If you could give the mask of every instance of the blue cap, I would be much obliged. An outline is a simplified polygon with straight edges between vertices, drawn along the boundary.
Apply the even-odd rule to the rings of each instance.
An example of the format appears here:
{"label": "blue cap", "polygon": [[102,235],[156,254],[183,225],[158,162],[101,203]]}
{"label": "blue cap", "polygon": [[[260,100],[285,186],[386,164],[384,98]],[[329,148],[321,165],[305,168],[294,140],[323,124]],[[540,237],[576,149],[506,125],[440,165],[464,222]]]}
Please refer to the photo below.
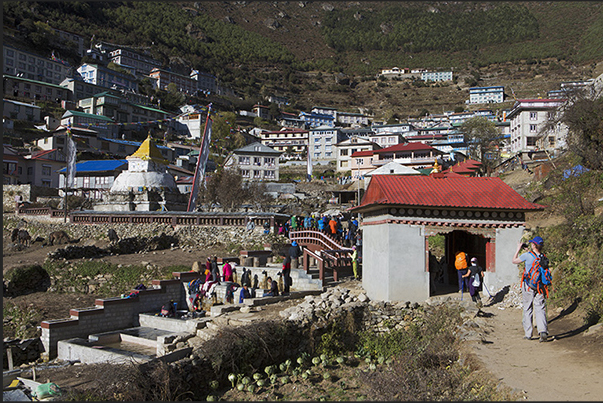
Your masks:
{"label": "blue cap", "polygon": [[292,244],[292,246],[297,246],[297,242],[295,241],[293,241]]}
{"label": "blue cap", "polygon": [[528,242],[530,243],[534,243],[538,245],[542,245],[544,241],[543,240],[540,236],[537,236]]}

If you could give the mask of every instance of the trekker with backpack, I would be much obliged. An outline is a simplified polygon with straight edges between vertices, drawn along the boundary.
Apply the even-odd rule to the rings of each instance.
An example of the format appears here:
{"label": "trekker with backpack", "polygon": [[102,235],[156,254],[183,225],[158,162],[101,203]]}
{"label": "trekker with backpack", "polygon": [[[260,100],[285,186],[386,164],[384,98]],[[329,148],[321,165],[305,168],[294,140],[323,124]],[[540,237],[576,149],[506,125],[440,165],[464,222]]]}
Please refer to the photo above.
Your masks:
{"label": "trekker with backpack", "polygon": [[480,308],[483,306],[479,292],[481,291],[483,282],[483,268],[478,265],[478,260],[475,256],[471,260],[471,266],[469,266],[467,272],[463,277],[469,279],[469,293],[471,297],[473,302],[475,302],[478,308]]}
{"label": "trekker with backpack", "polygon": [[458,279],[459,293],[461,293],[462,295],[463,289],[469,291],[469,286],[468,277],[465,277],[468,271],[468,257],[466,253],[458,250],[455,254],[455,267],[457,271]]}
{"label": "trekker with backpack", "polygon": [[[540,339],[539,337],[539,342],[546,342],[548,335],[548,328],[546,314],[546,298],[548,295],[548,285],[550,285],[552,280],[549,268],[548,259],[542,252],[544,242],[541,237],[536,236],[526,244],[520,242],[513,258],[512,263],[517,264],[524,262],[525,266],[521,283],[523,310],[522,322],[525,334],[524,339],[531,340],[533,329],[533,317],[534,315]],[[530,251],[519,255],[522,248],[527,248],[529,244]]]}

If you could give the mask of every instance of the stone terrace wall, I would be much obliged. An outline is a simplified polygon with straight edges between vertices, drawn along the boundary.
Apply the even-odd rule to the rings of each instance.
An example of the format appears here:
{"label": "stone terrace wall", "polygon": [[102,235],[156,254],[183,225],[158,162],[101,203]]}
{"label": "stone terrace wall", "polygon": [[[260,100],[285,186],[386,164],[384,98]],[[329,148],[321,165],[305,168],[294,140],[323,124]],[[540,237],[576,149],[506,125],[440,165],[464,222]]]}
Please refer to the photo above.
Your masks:
{"label": "stone terrace wall", "polygon": [[163,232],[167,235],[177,236],[180,241],[180,246],[193,246],[203,248],[210,248],[217,245],[247,245],[246,247],[255,246],[251,249],[258,249],[275,237],[275,234],[264,234],[261,226],[256,225],[253,230],[249,230],[244,227],[224,226],[200,226],[190,225],[173,227],[169,224],[155,223],[134,224],[124,223],[100,224],[81,224],[63,223],[62,219],[51,221],[28,217],[16,217],[5,214],[3,221],[4,230],[12,231],[23,218],[21,226],[29,232],[33,239],[39,236],[46,239],[51,232],[63,230],[73,239],[101,239],[108,240],[107,234],[108,228],[113,228],[120,238],[139,237],[153,237]]}
{"label": "stone terrace wall", "polygon": [[138,295],[132,298],[116,298],[98,299],[94,302],[96,307],[75,309],[70,310],[71,318],[45,321],[41,323],[42,332],[41,339],[44,349],[43,358],[52,359],[57,356],[58,341],[79,337],[87,338],[89,334],[105,332],[139,326],[138,319],[138,313],[158,312],[162,306],[172,300],[178,302],[178,309],[186,307],[184,287],[182,284],[200,276],[197,272],[173,272],[174,280],[153,280],[153,288],[139,291]]}

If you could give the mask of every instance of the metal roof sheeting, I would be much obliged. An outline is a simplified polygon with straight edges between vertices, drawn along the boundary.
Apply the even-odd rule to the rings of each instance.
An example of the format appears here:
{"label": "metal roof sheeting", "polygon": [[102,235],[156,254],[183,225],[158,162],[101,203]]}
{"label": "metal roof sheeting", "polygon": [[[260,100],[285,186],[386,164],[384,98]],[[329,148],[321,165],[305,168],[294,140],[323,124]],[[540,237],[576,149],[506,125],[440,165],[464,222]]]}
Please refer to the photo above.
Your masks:
{"label": "metal roof sheeting", "polygon": [[[89,160],[76,163],[76,173],[89,172],[96,172],[113,171],[120,168],[124,167],[124,169],[127,167],[128,161],[124,159],[122,160]],[[66,168],[61,168],[63,169],[58,170],[59,173],[66,172]]]}
{"label": "metal roof sheeting", "polygon": [[543,210],[544,206],[529,202],[525,199],[499,178],[495,177],[469,177],[445,176],[441,177],[410,175],[401,176],[383,175],[374,175],[359,208],[375,204],[462,208],[479,209]]}

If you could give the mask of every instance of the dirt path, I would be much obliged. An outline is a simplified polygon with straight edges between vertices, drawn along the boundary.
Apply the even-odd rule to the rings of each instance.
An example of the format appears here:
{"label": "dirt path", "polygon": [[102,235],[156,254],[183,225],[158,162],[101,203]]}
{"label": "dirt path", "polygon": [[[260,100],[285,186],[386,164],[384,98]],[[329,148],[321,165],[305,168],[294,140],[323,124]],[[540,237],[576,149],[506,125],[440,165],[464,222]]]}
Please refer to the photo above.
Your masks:
{"label": "dirt path", "polygon": [[487,369],[506,385],[524,392],[524,397],[531,401],[600,401],[603,397],[603,335],[601,324],[586,330],[576,310],[566,315],[562,312],[549,312],[549,334],[554,337],[553,341],[541,343],[535,338],[529,341],[523,339],[522,310],[517,308],[501,308],[495,305],[482,309],[487,314],[493,314],[487,321],[491,327],[491,331],[486,337],[486,343],[476,343],[474,350]]}

